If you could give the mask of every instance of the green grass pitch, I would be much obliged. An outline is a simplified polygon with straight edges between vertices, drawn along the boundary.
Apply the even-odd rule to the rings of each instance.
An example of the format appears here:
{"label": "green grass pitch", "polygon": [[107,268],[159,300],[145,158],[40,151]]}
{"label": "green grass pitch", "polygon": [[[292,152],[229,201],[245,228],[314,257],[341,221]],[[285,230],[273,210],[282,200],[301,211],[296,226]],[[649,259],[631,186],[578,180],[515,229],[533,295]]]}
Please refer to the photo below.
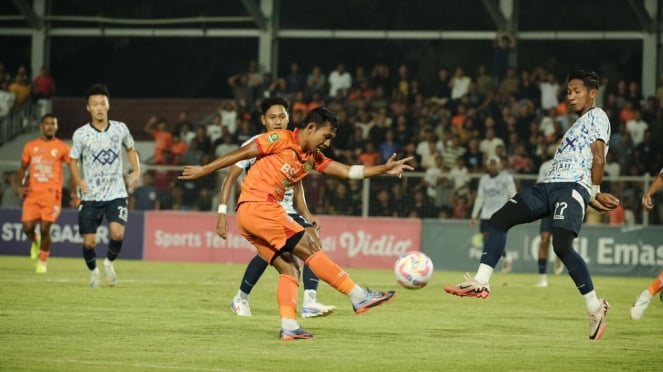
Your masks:
{"label": "green grass pitch", "polygon": [[462,280],[462,272],[436,272],[429,286],[420,290],[405,290],[397,285],[390,270],[349,269],[349,273],[358,283],[379,290],[397,289],[398,295],[392,302],[362,315],[355,315],[347,299],[322,282],[319,291],[320,302],[337,305],[337,311],[329,317],[318,319],[298,319],[301,325],[316,336],[315,340],[287,342],[277,340],[280,324],[275,297],[277,273],[270,267],[251,294],[252,318],[240,318],[231,313],[229,303],[237,289],[245,265],[143,262],[119,259],[115,265],[120,282],[117,287],[87,288],[88,272],[82,259],[50,258],[47,275],[37,275],[28,257],[0,256],[0,370],[13,371],[421,371],[566,371],[661,370],[663,359],[660,349],[662,345],[663,304],[656,297],[642,320],[630,321],[628,310],[638,292],[647,287],[653,278],[595,277],[596,290],[610,302],[606,332],[599,342],[588,341],[588,322],[583,301],[567,275],[549,275],[549,288],[535,288],[537,274],[495,274],[491,282],[491,295],[485,300],[453,297],[443,292],[443,286]]}

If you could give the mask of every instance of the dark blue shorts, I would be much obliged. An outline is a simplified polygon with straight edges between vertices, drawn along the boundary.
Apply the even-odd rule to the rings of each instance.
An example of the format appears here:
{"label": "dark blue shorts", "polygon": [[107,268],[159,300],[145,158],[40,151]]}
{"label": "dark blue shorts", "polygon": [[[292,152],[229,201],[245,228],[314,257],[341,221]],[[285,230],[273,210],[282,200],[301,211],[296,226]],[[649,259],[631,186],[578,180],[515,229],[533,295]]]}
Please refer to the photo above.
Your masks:
{"label": "dark blue shorts", "polygon": [[88,234],[96,234],[97,228],[101,225],[104,215],[108,222],[116,222],[122,225],[126,225],[128,214],[128,206],[126,198],[120,198],[109,201],[82,201],[79,207],[79,232],[81,235]]}
{"label": "dark blue shorts", "polygon": [[551,226],[573,231],[577,237],[581,228],[585,213],[586,207],[589,201],[589,194],[587,190],[578,183],[570,182],[558,183],[538,183],[518,193],[515,199],[520,200],[530,209],[530,216],[532,221],[541,218],[550,217],[552,220]]}
{"label": "dark blue shorts", "polygon": [[313,225],[303,217],[301,215],[297,214],[289,214],[290,217],[296,222],[304,228],[313,227]]}
{"label": "dark blue shorts", "polygon": [[482,233],[487,234],[489,231],[489,227],[490,219],[481,219],[479,223],[479,231]]}
{"label": "dark blue shorts", "polygon": [[547,232],[551,232],[552,230],[552,221],[553,223],[552,217],[548,216],[549,217],[545,217],[540,220],[540,233]]}

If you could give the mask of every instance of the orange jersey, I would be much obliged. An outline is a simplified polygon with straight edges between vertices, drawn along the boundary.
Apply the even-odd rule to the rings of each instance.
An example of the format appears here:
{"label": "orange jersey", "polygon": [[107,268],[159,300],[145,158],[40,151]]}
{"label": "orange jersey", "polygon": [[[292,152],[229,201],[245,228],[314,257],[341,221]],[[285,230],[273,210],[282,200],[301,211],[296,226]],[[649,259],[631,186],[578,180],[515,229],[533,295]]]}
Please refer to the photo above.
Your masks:
{"label": "orange jersey", "polygon": [[56,138],[49,141],[38,138],[27,143],[24,147],[21,160],[22,164],[28,164],[29,177],[27,190],[28,196],[33,193],[48,192],[56,191],[58,193],[62,190],[63,180],[62,163],[70,163],[69,153],[71,148],[64,142]]}
{"label": "orange jersey", "polygon": [[254,141],[258,147],[259,154],[256,160],[247,173],[241,187],[239,202],[256,201],[260,202],[269,201],[277,202],[283,199],[284,193],[303,178],[313,169],[322,172],[333,161],[319,152],[304,152],[299,143],[299,132],[297,128],[293,131],[285,130],[276,130],[265,133],[257,137]]}

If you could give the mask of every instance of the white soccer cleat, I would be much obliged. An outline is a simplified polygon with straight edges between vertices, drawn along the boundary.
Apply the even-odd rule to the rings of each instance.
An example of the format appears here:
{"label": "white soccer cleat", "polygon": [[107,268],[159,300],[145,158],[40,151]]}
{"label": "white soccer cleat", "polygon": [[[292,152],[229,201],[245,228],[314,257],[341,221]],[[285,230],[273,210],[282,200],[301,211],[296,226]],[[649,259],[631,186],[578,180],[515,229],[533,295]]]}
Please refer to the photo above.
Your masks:
{"label": "white soccer cleat", "polygon": [[118,283],[118,279],[115,272],[113,264],[113,262],[105,258],[104,263],[104,267],[105,277],[106,281],[109,286],[114,286]]}
{"label": "white soccer cleat", "polygon": [[248,299],[242,299],[238,296],[235,296],[232,301],[230,305],[232,310],[236,315],[241,316],[252,316],[252,315]]}
{"label": "white soccer cleat", "polygon": [[597,311],[589,313],[589,339],[597,341],[601,337],[605,330],[606,326],[606,317],[608,310],[610,306],[607,301],[603,299],[599,299],[601,306]]}
{"label": "white soccer cleat", "polygon": [[100,287],[100,273],[98,268],[96,268],[90,272],[90,279],[89,284],[90,288],[96,288]]}
{"label": "white soccer cleat", "polygon": [[311,301],[305,301],[302,307],[301,311],[301,315],[303,318],[322,317],[329,315],[335,311],[336,307],[334,306],[321,304],[315,300]]}
{"label": "white soccer cleat", "polygon": [[536,287],[543,288],[548,287],[548,283],[547,280],[542,278],[542,279],[538,280],[540,281],[536,284]]}
{"label": "white soccer cleat", "polygon": [[36,273],[41,274],[47,273],[47,263],[44,261],[39,260],[36,264]]}
{"label": "white soccer cleat", "polygon": [[646,289],[638,295],[635,302],[630,309],[630,315],[631,319],[636,320],[640,320],[644,314],[645,311],[649,305],[651,301],[652,297]]}

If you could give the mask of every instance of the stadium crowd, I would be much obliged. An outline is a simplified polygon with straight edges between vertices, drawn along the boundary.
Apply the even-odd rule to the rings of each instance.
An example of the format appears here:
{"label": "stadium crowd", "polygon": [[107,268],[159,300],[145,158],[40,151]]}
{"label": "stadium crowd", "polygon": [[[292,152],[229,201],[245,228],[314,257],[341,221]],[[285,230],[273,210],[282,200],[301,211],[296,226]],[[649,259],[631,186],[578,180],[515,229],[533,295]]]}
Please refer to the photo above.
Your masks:
{"label": "stadium crowd", "polygon": [[[377,178],[371,182],[369,216],[437,218],[469,218],[478,180],[472,174],[486,172],[485,160],[494,155],[502,159],[503,169],[514,174],[536,175],[540,165],[554,154],[558,141],[576,117],[567,109],[565,76],[540,66],[532,69],[516,69],[499,62],[499,48],[491,70],[485,64],[470,72],[462,66],[439,69],[432,89],[423,89],[422,79],[432,79],[413,74],[406,63],[394,67],[380,62],[370,66],[355,66],[352,71],[341,62],[329,72],[316,65],[305,72],[297,62],[290,63],[288,72],[275,79],[258,71],[256,62],[250,62],[244,71],[228,78],[234,97],[225,101],[207,122],[197,123],[189,122],[187,112],[181,112],[176,122],[170,123],[156,113],[148,119],[144,129],[155,140],[155,149],[142,184],[130,197],[130,206],[139,209],[213,210],[224,172],[196,183],[177,181],[178,170],[164,166],[207,163],[216,157],[238,148],[239,144],[261,131],[259,104],[264,97],[283,96],[290,102],[291,122],[299,122],[312,107],[327,106],[339,116],[341,124],[328,156],[349,164],[378,165],[395,152],[400,157],[414,155],[412,163],[419,175],[400,179]],[[608,177],[655,175],[663,164],[663,77],[654,96],[643,97],[638,82],[604,78],[596,102],[610,117],[613,132],[605,171]],[[361,181],[313,177],[307,177],[304,185],[311,211],[317,214],[361,215]],[[620,224],[640,222],[640,197],[643,192],[641,182],[611,182],[605,184],[623,201],[621,208],[607,216],[588,214],[588,222]],[[14,79],[2,71],[3,87],[28,84],[19,69]],[[38,95],[36,79],[29,94]],[[659,223],[658,213],[654,213],[654,223]]]}

